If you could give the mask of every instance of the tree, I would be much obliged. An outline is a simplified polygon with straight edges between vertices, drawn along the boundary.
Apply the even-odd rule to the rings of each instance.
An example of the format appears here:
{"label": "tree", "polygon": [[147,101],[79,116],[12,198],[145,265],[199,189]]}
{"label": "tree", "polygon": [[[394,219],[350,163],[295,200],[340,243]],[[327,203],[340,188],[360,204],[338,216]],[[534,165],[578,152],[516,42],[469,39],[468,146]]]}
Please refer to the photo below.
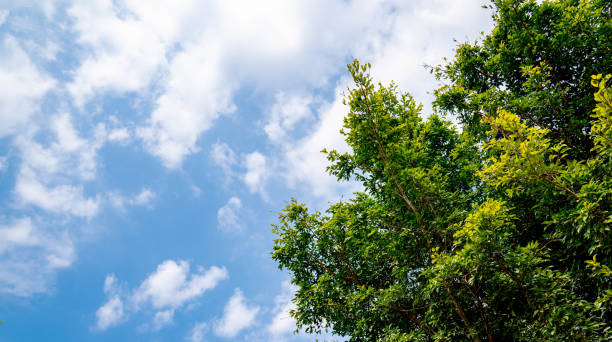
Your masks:
{"label": "tree", "polygon": [[421,119],[421,108],[409,94],[399,92],[396,86],[375,85],[369,75],[369,66],[356,61],[348,66],[355,84],[346,97],[350,108],[343,131],[351,153],[328,152],[329,172],[340,180],[356,179],[365,189],[350,201],[333,204],[324,213],[312,212],[294,200],[282,211],[273,231],[279,235],[272,255],[281,268],[289,270],[298,288],[294,300],[297,306],[293,313],[300,327],[311,333],[327,328],[354,341],[487,341],[588,341],[611,340],[612,256],[612,77],[596,73],[610,73],[610,1],[563,1],[538,3],[531,1],[494,1],[496,28],[479,44],[459,46],[455,60],[434,70],[438,76],[452,83],[436,91],[439,112],[455,115],[464,126],[461,131],[437,114]]}

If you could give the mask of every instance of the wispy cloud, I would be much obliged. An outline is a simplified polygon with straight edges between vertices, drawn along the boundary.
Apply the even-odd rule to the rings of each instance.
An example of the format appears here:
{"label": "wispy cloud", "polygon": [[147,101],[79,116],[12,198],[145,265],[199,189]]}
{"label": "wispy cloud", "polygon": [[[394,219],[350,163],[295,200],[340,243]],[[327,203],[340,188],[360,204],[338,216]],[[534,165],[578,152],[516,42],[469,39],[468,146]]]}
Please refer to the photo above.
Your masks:
{"label": "wispy cloud", "polygon": [[242,208],[242,202],[239,198],[235,197],[231,197],[226,204],[217,211],[217,217],[218,225],[219,229],[225,232],[240,232],[245,228],[240,218],[240,213],[239,213]]}
{"label": "wispy cloud", "polygon": [[51,227],[47,229],[41,228],[31,217],[22,217],[6,222],[0,222],[0,293],[7,293],[19,296],[28,296],[38,293],[44,293],[50,290],[57,271],[71,265],[75,258],[74,250],[72,242],[68,237],[65,231]]}
{"label": "wispy cloud", "polygon": [[243,181],[247,186],[248,190],[253,193],[257,192],[262,195],[262,197],[266,198],[265,186],[267,181],[271,174],[270,175],[271,170],[268,164],[268,158],[260,152],[256,151],[245,155],[244,164],[246,168],[246,171],[243,177]]}
{"label": "wispy cloud", "polygon": [[0,137],[17,133],[24,129],[32,116],[38,111],[43,97],[58,84],[53,78],[34,64],[29,56],[19,44],[17,39],[10,35],[0,36],[0,83],[0,123]]}

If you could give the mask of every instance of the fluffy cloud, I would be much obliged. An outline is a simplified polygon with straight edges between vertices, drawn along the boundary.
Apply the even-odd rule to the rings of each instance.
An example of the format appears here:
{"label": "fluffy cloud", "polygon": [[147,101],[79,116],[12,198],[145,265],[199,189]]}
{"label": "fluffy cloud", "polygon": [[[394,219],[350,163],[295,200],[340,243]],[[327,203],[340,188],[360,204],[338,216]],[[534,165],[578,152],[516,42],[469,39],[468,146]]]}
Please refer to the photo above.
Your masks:
{"label": "fluffy cloud", "polygon": [[123,304],[122,300],[118,297],[112,297],[102,306],[96,311],[96,317],[97,319],[96,328],[100,330],[105,330],[112,326],[116,325],[121,322],[124,316],[124,311]]}
{"label": "fluffy cloud", "polygon": [[172,309],[168,309],[166,310],[157,312],[154,317],[153,320],[153,328],[155,331],[159,330],[168,325],[172,323],[174,315],[174,310]]}
{"label": "fluffy cloud", "polygon": [[227,232],[233,232],[242,231],[244,228],[239,217],[238,211],[242,208],[242,203],[240,199],[236,197],[232,197],[227,201],[229,202],[218,210],[217,215],[218,226],[220,230]]}
{"label": "fluffy cloud", "polygon": [[135,205],[149,205],[151,202],[155,197],[155,195],[151,190],[144,188],[131,202]]}
{"label": "fluffy cloud", "polygon": [[271,110],[270,118],[264,129],[269,139],[275,142],[282,142],[286,136],[287,132],[294,128],[295,125],[300,121],[311,116],[311,111],[309,106],[312,102],[312,98],[310,96],[288,95],[283,92],[276,93],[275,102]]}
{"label": "fluffy cloud", "polygon": [[46,147],[34,139],[35,130],[21,135],[16,139],[16,143],[21,153],[21,162],[15,185],[15,193],[20,202],[24,204],[32,204],[52,213],[63,213],[81,217],[91,218],[98,213],[99,205],[99,199],[94,197],[87,197],[84,193],[83,186],[75,181],[91,181],[95,178],[97,150],[105,143],[107,135],[103,125],[98,125],[91,139],[85,139],[79,136],[72,124],[71,118],[67,113],[51,117],[49,123],[55,139]]}
{"label": "fluffy cloud", "polygon": [[288,186],[302,190],[314,198],[322,198],[328,201],[336,199],[339,194],[357,190],[354,184],[346,183],[338,183],[335,177],[327,174],[326,169],[329,163],[326,157],[321,151],[325,148],[329,150],[336,150],[342,153],[350,150],[343,137],[339,132],[343,125],[343,119],[349,108],[341,102],[341,93],[348,83],[345,78],[339,82],[335,92],[335,100],[331,103],[323,103],[317,110],[317,122],[312,130],[302,137],[298,139],[288,141],[282,146],[283,150],[280,172],[283,174]]}
{"label": "fluffy cloud", "polygon": [[74,260],[74,249],[71,241],[63,231],[49,227],[41,228],[28,217],[24,217],[5,223],[0,223],[0,293],[7,293],[19,296],[29,296],[33,294],[48,292],[57,271],[71,265]]}
{"label": "fluffy cloud", "polygon": [[208,324],[205,322],[198,322],[200,323],[196,323],[192,329],[188,339],[191,342],[203,342],[204,340],[204,334],[208,329]]}
{"label": "fluffy cloud", "polygon": [[228,338],[233,338],[244,329],[250,327],[255,321],[255,319],[260,310],[259,306],[248,306],[241,290],[240,289],[236,289],[233,295],[229,300],[224,309],[224,316],[214,324],[214,333],[218,336]]}
{"label": "fluffy cloud", "polygon": [[[70,266],[75,259],[75,255],[73,242],[77,233],[68,228],[72,224],[64,218],[74,217],[91,219],[99,213],[100,196],[86,194],[85,184],[94,180],[97,166],[97,152],[108,140],[108,132],[104,124],[98,124],[92,129],[91,137],[85,138],[74,128],[72,117],[66,112],[36,121],[30,120],[27,128],[21,128],[12,141],[17,150],[15,182],[13,189],[14,201],[16,210],[33,207],[40,209],[37,213],[39,217],[36,221],[29,218],[18,219],[19,215],[15,213],[10,213],[9,220],[13,222],[3,227],[2,232],[11,244],[2,248],[2,261],[0,267],[0,291],[25,296],[48,291],[53,287],[53,281],[58,270]],[[116,301],[100,312],[101,315],[119,310]],[[56,225],[53,214],[59,214],[64,216],[61,223]],[[24,58],[22,64],[28,65],[28,59]]]}
{"label": "fluffy cloud", "polygon": [[95,328],[98,330],[105,330],[120,323],[125,318],[124,303],[120,297],[121,293],[117,279],[114,274],[110,274],[105,278],[104,287],[104,292],[110,299],[96,311],[96,319],[97,319]]}
{"label": "fluffy cloud", "polygon": [[459,41],[474,40],[480,37],[480,32],[490,30],[492,21],[489,14],[481,8],[482,1],[476,0],[453,1],[449,0],[419,0],[410,2],[400,1],[393,1],[396,10],[393,22],[384,41],[378,48],[371,51],[366,57],[372,64],[373,73],[376,80],[384,84],[394,81],[403,89],[410,92],[419,102],[423,102],[426,115],[431,109],[430,103],[433,98],[431,93],[439,84],[424,66],[425,64],[434,66],[443,63],[443,57],[452,57],[457,44],[453,38]]}
{"label": "fluffy cloud", "polygon": [[[97,169],[98,152],[107,142],[122,142],[126,138],[127,130],[115,123],[113,128],[109,128],[103,123],[99,123],[94,126],[89,137],[83,137],[74,126],[72,116],[66,113],[51,116],[47,122],[52,139],[46,144],[42,144],[35,139],[36,134],[47,130],[40,129],[36,126],[24,132],[15,139],[15,144],[19,148],[21,159],[19,170],[16,179],[14,192],[21,204],[31,204],[52,213],[68,214],[79,217],[92,218],[98,214],[101,202],[101,195],[89,196],[85,193],[84,184],[95,180]],[[144,188],[142,192],[132,199],[127,199],[115,194],[111,196],[111,204],[121,209],[124,205],[149,205],[155,196],[151,190]]]}
{"label": "fluffy cloud", "polygon": [[159,265],[156,270],[152,273],[136,288],[129,294],[121,294],[114,275],[107,276],[104,286],[104,291],[110,299],[96,311],[97,320],[96,327],[100,330],[106,329],[124,320],[128,313],[134,313],[146,308],[151,308],[155,311],[152,321],[152,330],[158,330],[172,322],[175,311],[183,307],[186,303],[194,301],[205,292],[214,288],[223,280],[228,278],[227,269],[214,266],[208,269],[197,267],[197,272],[190,272],[190,265],[185,261],[166,260]]}
{"label": "fluffy cloud", "polygon": [[244,163],[246,168],[246,172],[243,178],[244,182],[247,186],[250,192],[258,192],[265,197],[265,182],[270,175],[266,156],[257,151],[246,154]]}
{"label": "fluffy cloud", "polygon": [[179,261],[178,263],[172,260],[167,260],[160,264],[155,271],[146,279],[142,283],[138,289],[134,293],[133,299],[136,304],[140,305],[146,302],[150,302],[154,308],[158,309],[167,308],[178,308],[188,301],[198,297],[206,291],[214,288],[221,281],[227,278],[228,274],[225,268],[221,268],[214,266],[207,270],[198,267],[198,272],[190,275],[190,265],[185,261]]}
{"label": "fluffy cloud", "polygon": [[189,44],[173,58],[169,70],[170,75],[163,94],[156,100],[155,109],[148,120],[147,124],[138,130],[138,134],[144,140],[149,152],[160,158],[165,166],[169,168],[175,168],[179,167],[184,157],[197,151],[196,142],[200,134],[211,127],[212,123],[220,114],[233,112],[235,108],[231,101],[232,88],[230,80],[222,73],[221,60],[221,54],[214,45],[203,41],[196,44]]}
{"label": "fluffy cloud", "polygon": [[119,284],[117,279],[115,275],[114,274],[110,274],[105,278],[104,287],[103,289],[105,294],[108,296],[115,296],[119,294],[120,292]]}
{"label": "fluffy cloud", "polygon": [[[424,64],[436,65],[442,62],[444,56],[452,56],[455,45],[451,38],[477,38],[480,31],[490,26],[490,19],[480,7],[481,3],[477,0],[461,1],[435,0],[437,1],[415,1],[411,2],[393,1],[388,3],[393,10],[385,21],[390,24],[384,27],[373,25],[364,39],[352,41],[350,47],[346,47],[362,60],[372,62],[372,70],[374,78],[384,83],[396,81],[401,88],[412,93],[418,101],[424,102],[426,115],[430,111],[432,96],[428,93],[437,87],[437,82],[424,66]],[[343,78],[338,81],[333,100],[315,109],[317,121],[310,130],[300,137],[292,139],[284,139],[281,147],[284,152],[280,161],[273,162],[282,166],[278,171],[283,175],[289,187],[303,190],[309,196],[331,200],[337,199],[340,194],[353,192],[359,189],[354,183],[338,184],[335,178],[324,172],[328,162],[320,151],[324,148],[337,150],[341,152],[349,150],[344,138],[339,132],[343,124],[343,118],[348,112],[348,107],[342,104],[343,92],[351,84],[347,78]],[[271,142],[278,142],[278,135],[269,134],[282,125],[276,125],[273,118],[265,129]],[[283,108],[285,100],[277,98],[276,104],[272,108]],[[309,103],[310,97],[305,94],[302,100],[293,100],[297,103]],[[294,110],[298,119],[302,117],[299,110]]]}
{"label": "fluffy cloud", "polygon": [[288,334],[292,332],[296,329],[296,322],[294,318],[290,316],[289,312],[297,307],[292,301],[294,294],[297,289],[297,287],[286,280],[282,285],[282,292],[275,299],[275,307],[273,311],[275,313],[271,323],[266,328],[269,333],[277,338],[282,335]]}
{"label": "fluffy cloud", "polygon": [[67,86],[77,104],[81,105],[92,97],[94,93],[101,91],[109,91],[118,93],[139,91],[148,86],[152,79],[158,75],[167,63],[165,55],[169,47],[175,42],[180,26],[180,19],[192,6],[193,1],[175,1],[172,6],[164,6],[162,1],[142,1],[134,0],[122,1],[100,0],[96,1],[77,2],[71,5],[68,11],[73,20],[72,28],[78,37],[78,43],[88,48],[88,53],[74,74],[73,81]]}
{"label": "fluffy cloud", "polygon": [[42,98],[56,85],[56,81],[36,66],[19,44],[15,38],[9,35],[2,35],[0,39],[0,123],[0,138],[18,132],[25,127],[31,117],[39,108]]}
{"label": "fluffy cloud", "polygon": [[15,190],[22,202],[35,205],[47,211],[59,213],[65,213],[83,217],[90,218],[96,215],[98,211],[98,199],[86,198],[83,194],[83,186],[61,185],[52,187],[48,187],[39,182],[36,178],[35,174],[30,170],[23,170],[19,175]]}
{"label": "fluffy cloud", "polygon": [[131,136],[131,135],[128,129],[124,128],[117,128],[112,130],[111,130],[108,135],[108,141],[112,142],[116,142],[122,144],[124,144],[128,142]]}
{"label": "fluffy cloud", "polygon": [[[209,129],[220,114],[234,112],[233,95],[246,82],[266,91],[291,88],[298,84],[313,88],[324,86],[339,73],[339,67],[348,56],[358,56],[374,61],[380,77],[385,81],[392,76],[413,85],[420,98],[426,96],[423,85],[414,82],[429,76],[422,68],[423,63],[436,63],[453,47],[447,36],[453,33],[460,35],[483,27],[473,8],[477,1],[473,0],[468,4],[445,1],[408,3],[395,1],[291,1],[269,0],[255,4],[250,1],[215,1],[204,4],[189,0],[178,1],[170,9],[160,1],[146,2],[137,0],[102,1],[74,3],[69,10],[78,42],[87,52],[68,87],[77,104],[84,103],[98,90],[119,93],[148,91],[152,87],[161,86],[150,117],[138,132],[149,152],[158,157],[167,168],[178,168],[186,156],[198,151],[197,140],[202,133]],[[271,140],[278,141],[300,120],[309,115],[310,96],[279,98],[264,129]],[[465,28],[464,22],[473,23]],[[417,50],[413,46],[425,46]]]}
{"label": "fluffy cloud", "polygon": [[[97,165],[97,152],[110,138],[109,130],[101,123],[94,125],[89,138],[85,138],[74,126],[72,117],[65,112],[37,122],[32,122],[15,137],[13,141],[19,156],[13,191],[17,210],[33,207],[40,209],[37,214],[41,217],[35,225],[32,220],[21,221],[20,232],[28,232],[29,242],[25,244],[14,244],[12,248],[6,249],[1,272],[2,291],[24,296],[47,291],[51,288],[57,270],[69,266],[75,259],[73,242],[79,233],[68,228],[64,229],[58,227],[69,227],[73,223],[64,219],[73,217],[91,219],[99,213],[101,196],[87,194],[85,185],[95,180]],[[116,300],[99,313],[105,317],[120,309]],[[148,191],[143,193],[133,201],[138,204],[148,202],[152,194]],[[54,228],[54,214],[62,215],[62,223]],[[111,320],[101,318],[102,324],[112,324]],[[47,137],[40,141],[39,136]]]}
{"label": "fluffy cloud", "polygon": [[233,177],[234,173],[234,167],[238,164],[238,160],[236,154],[227,144],[223,143],[216,143],[212,145],[211,153],[211,157],[216,165],[220,167],[221,170],[224,174],[226,181],[229,181]]}
{"label": "fluffy cloud", "polygon": [[0,10],[0,26],[1,26],[5,23],[7,18],[8,18],[10,11],[6,9],[2,9],[4,10]]}
{"label": "fluffy cloud", "polygon": [[[138,132],[150,153],[159,157],[167,168],[178,168],[185,156],[198,151],[196,144],[199,135],[210,128],[218,115],[234,111],[232,97],[236,89],[242,84],[251,82],[265,89],[303,83],[316,86],[322,85],[336,74],[338,66],[346,56],[359,54],[370,45],[372,38],[385,33],[388,25],[384,16],[394,12],[392,7],[381,1],[289,1],[269,0],[255,4],[250,1],[215,1],[204,4],[190,0],[178,1],[170,9],[160,1],[146,2],[135,0],[112,1],[102,0],[93,2],[80,2],[70,6],[69,11],[78,42],[86,52],[68,88],[78,106],[88,101],[94,93],[111,92],[115,93],[142,92],[158,85],[162,87],[149,120]],[[266,130],[273,136],[292,125],[290,116],[282,116],[269,122]]]}

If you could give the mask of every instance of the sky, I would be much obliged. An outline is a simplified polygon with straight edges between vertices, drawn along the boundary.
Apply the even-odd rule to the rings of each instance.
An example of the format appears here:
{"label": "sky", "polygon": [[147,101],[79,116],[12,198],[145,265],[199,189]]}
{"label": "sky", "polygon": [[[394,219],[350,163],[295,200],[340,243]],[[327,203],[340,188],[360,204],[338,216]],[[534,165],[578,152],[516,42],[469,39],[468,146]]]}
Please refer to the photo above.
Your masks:
{"label": "sky", "polygon": [[300,341],[343,339],[339,336],[294,334],[295,322],[288,314],[294,290],[289,274],[279,269],[270,256],[275,237],[270,226],[293,197],[319,211],[335,201],[350,198],[360,187],[352,182],[340,183],[325,173],[326,160],[320,149],[348,150],[339,131],[348,109],[342,103],[343,95],[351,84],[345,65],[355,59],[371,63],[374,79],[385,84],[393,81],[424,104],[423,117],[431,114],[432,90],[441,85],[423,65],[439,65],[460,42],[477,40],[492,27],[490,13],[480,7],[485,0],[259,0],[172,0],[0,0],[0,321],[0,342],[33,341]]}

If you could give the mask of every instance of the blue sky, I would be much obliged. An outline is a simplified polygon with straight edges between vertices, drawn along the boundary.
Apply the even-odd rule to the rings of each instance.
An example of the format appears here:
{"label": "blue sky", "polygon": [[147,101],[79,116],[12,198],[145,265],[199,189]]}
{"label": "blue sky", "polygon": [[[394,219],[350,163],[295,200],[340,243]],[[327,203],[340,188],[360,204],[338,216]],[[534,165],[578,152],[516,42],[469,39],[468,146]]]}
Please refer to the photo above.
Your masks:
{"label": "blue sky", "polygon": [[452,53],[457,41],[472,41],[491,28],[490,13],[480,8],[481,0],[228,1],[155,0],[0,0],[0,303],[0,341],[307,341],[315,338],[302,333],[294,336],[295,323],[287,314],[294,288],[270,258],[274,236],[270,231],[278,212],[292,196],[320,210],[330,202],[350,196],[359,187],[350,183],[339,184],[325,173],[326,160],[319,151],[323,148],[347,149],[339,132],[346,109],[341,95],[349,85],[345,65],[354,58],[372,63],[374,77],[384,83],[393,80],[425,104],[424,116],[430,113],[431,92],[438,84],[422,64],[436,65]]}

